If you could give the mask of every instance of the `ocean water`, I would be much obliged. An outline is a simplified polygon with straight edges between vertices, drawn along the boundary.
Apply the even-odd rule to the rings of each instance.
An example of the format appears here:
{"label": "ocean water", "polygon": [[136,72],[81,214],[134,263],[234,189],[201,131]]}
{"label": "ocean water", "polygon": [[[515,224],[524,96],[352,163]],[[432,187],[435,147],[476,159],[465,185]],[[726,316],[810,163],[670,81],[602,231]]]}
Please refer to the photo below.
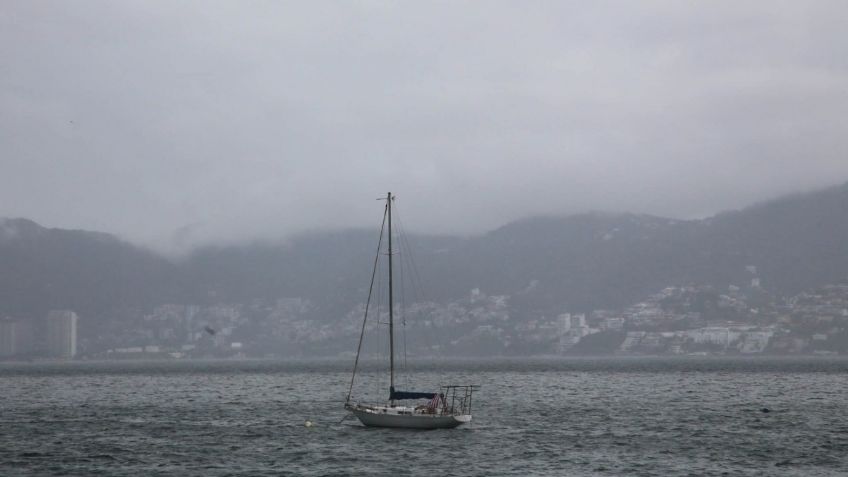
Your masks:
{"label": "ocean water", "polygon": [[[416,390],[427,390],[437,383],[475,383],[482,387],[475,396],[473,425],[452,430],[416,431],[364,428],[353,419],[343,421],[342,403],[350,379],[348,362],[271,362],[267,361],[31,364],[0,364],[0,475],[246,475],[419,475],[423,476],[484,475],[733,475],[848,475],[848,359],[705,358],[656,358],[428,362],[409,369],[405,376]],[[367,365],[355,384],[355,397],[382,396],[385,377],[379,366]]]}

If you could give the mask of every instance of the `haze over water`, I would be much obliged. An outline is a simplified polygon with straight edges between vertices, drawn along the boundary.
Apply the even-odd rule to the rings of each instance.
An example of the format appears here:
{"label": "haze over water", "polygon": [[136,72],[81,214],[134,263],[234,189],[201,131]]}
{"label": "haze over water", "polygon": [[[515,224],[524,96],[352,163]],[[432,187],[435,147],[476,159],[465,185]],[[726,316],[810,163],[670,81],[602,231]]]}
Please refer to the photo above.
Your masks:
{"label": "haze over water", "polygon": [[[348,385],[350,363],[322,361],[289,363],[264,361],[35,364],[6,364],[0,368],[0,474],[13,475],[511,475],[844,475],[848,464],[848,364],[845,358],[775,358],[753,359],[691,357],[672,359],[657,358],[431,362],[410,369],[407,379],[421,391],[445,382],[474,382],[482,387],[475,399],[473,424],[465,428],[423,432],[364,428],[353,420],[338,423],[344,415],[341,404]],[[354,397],[381,392],[384,372],[373,365],[358,379]]]}

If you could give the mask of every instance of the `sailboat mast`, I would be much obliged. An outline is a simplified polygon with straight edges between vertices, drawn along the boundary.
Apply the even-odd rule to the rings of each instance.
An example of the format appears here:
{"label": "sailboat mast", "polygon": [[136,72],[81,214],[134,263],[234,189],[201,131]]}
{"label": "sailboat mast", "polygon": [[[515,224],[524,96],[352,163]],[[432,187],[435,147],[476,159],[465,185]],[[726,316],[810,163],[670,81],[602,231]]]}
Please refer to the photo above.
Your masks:
{"label": "sailboat mast", "polygon": [[394,333],[393,314],[394,310],[393,305],[393,268],[392,259],[393,255],[392,240],[392,195],[390,191],[387,195],[388,221],[388,264],[389,272],[388,276],[389,298],[389,330],[390,364],[390,401],[391,399],[391,393],[394,389]]}

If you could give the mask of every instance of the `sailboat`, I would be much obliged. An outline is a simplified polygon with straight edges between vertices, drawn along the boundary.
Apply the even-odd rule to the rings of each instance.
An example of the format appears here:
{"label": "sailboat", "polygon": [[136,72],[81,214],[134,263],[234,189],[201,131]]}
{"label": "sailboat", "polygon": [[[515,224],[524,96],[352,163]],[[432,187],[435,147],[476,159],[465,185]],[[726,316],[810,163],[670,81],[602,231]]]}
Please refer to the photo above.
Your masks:
{"label": "sailboat", "polygon": [[[390,191],[385,198],[386,202],[374,266],[355,361],[348,394],[344,405],[345,409],[357,417],[364,426],[417,429],[432,429],[453,428],[472,421],[471,407],[473,391],[478,387],[474,385],[442,385],[437,392],[419,392],[403,391],[395,389],[395,339],[394,334],[395,322],[393,272],[393,256],[392,209],[395,198]],[[351,399],[370,307],[372,294],[386,225],[388,242],[388,323],[389,345],[389,389],[387,401],[376,403],[367,403],[355,402]]]}

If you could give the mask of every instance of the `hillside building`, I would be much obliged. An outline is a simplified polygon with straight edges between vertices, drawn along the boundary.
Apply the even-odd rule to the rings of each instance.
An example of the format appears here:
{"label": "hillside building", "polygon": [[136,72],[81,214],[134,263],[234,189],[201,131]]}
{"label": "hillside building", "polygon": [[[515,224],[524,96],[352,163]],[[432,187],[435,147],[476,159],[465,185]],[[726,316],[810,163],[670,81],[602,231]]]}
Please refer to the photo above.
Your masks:
{"label": "hillside building", "polygon": [[75,312],[67,310],[55,310],[49,312],[47,319],[47,352],[49,356],[64,359],[72,359],[77,353],[77,330],[78,316]]}

